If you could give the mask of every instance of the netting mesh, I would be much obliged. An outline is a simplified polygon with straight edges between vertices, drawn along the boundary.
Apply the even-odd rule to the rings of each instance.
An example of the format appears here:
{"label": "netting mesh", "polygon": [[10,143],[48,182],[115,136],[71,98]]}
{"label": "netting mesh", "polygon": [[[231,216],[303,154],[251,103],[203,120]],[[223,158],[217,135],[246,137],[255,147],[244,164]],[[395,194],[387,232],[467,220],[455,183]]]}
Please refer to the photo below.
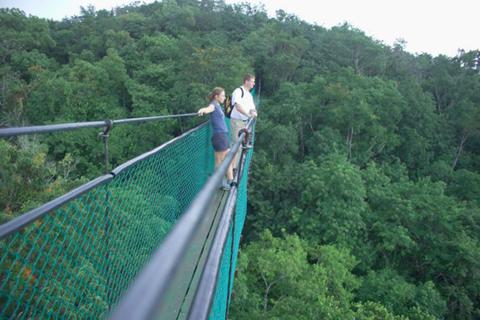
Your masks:
{"label": "netting mesh", "polygon": [[[8,236],[0,241],[0,318],[25,319],[52,319],[105,318],[166,235],[200,190],[213,170],[213,151],[210,140],[211,126],[203,125],[181,138],[174,141],[123,169],[108,183],[94,188],[17,232]],[[216,291],[209,319],[225,319],[232,287],[241,234],[245,220],[247,201],[248,170],[253,149],[247,152],[245,164],[239,186],[234,223],[230,227],[221,265]]]}
{"label": "netting mesh", "polygon": [[26,319],[55,318],[104,318],[129,285],[179,217],[185,210],[213,171],[213,151],[210,141],[210,126],[204,125],[198,129],[158,150],[121,171],[108,183],[95,188],[15,233],[8,236],[0,241],[0,318]]}
{"label": "netting mesh", "polygon": [[228,236],[226,240],[224,253],[222,256],[220,267],[220,271],[218,275],[217,284],[215,294],[210,313],[209,319],[212,320],[226,319],[226,311],[228,307],[228,289],[229,273],[231,261],[231,257],[232,233],[232,225],[230,225]]}
{"label": "netting mesh", "polygon": [[235,207],[235,216],[230,227],[223,255],[221,260],[220,271],[218,277],[216,290],[209,318],[211,320],[226,319],[227,314],[226,312],[229,305],[230,295],[233,288],[234,278],[238,253],[241,235],[244,225],[247,209],[247,196],[248,172],[251,159],[253,153],[253,149],[249,149],[246,155],[245,163],[238,189],[236,206]]}

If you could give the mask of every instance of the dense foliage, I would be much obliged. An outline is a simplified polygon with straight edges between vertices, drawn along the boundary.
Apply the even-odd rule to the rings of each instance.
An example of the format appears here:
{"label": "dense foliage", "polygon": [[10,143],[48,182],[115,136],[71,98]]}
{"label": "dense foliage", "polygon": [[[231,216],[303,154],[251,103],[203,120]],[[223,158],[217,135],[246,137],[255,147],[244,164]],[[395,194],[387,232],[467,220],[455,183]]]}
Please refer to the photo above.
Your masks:
{"label": "dense foliage", "polygon": [[[57,22],[31,17],[16,9],[0,9],[0,98],[1,124],[9,126],[95,120],[173,113],[191,112],[204,105],[207,91],[218,84],[231,92],[246,72],[254,72],[261,87],[262,102],[249,190],[250,206],[230,317],[236,319],[480,319],[480,51],[462,52],[455,57],[408,54],[401,41],[390,48],[347,24],[329,29],[307,23],[280,10],[275,18],[269,18],[263,9],[245,5],[226,6],[221,0],[180,0],[128,6],[111,11],[82,8],[81,15]],[[16,138],[0,142],[0,210],[2,222],[102,173],[102,146],[94,129],[75,133]],[[112,164],[120,163],[176,135],[186,123],[168,122],[154,125],[114,128],[111,144]]]}

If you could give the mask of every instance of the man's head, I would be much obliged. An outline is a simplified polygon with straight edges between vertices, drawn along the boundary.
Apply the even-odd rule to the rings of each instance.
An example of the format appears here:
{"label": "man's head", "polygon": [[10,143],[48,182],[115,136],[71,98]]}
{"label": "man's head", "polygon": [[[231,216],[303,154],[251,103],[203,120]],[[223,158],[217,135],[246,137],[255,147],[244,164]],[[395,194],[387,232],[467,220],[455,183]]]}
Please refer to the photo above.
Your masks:
{"label": "man's head", "polygon": [[255,85],[255,76],[251,74],[246,74],[243,79],[243,85],[246,89],[251,90]]}

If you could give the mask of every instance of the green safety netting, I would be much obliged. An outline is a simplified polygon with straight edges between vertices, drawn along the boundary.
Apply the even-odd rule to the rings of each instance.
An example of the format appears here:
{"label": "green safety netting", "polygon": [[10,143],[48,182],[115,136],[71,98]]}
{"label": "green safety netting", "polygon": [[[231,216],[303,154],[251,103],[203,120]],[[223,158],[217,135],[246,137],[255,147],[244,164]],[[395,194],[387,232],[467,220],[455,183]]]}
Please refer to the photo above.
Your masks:
{"label": "green safety netting", "polygon": [[[226,319],[228,306],[230,301],[230,297],[233,287],[237,259],[241,235],[244,226],[247,210],[247,196],[248,172],[251,159],[253,152],[253,148],[248,150],[246,154],[244,167],[238,188],[237,197],[237,201],[235,207],[235,213],[229,229],[228,235],[223,255],[221,261],[220,271],[218,277],[216,291],[209,318],[211,320]],[[253,146],[254,138],[254,134],[251,141]]]}
{"label": "green safety netting", "polygon": [[198,128],[152,152],[121,170],[107,183],[96,187],[0,241],[0,318],[25,319],[64,318],[69,319],[106,317],[165,236],[188,206],[213,171],[213,151],[210,140],[210,125],[203,125]]}
{"label": "green safety netting", "polygon": [[[204,124],[184,135],[156,149],[121,167],[107,183],[96,187],[0,241],[0,318],[26,319],[35,318],[105,318],[116,304],[169,231],[197,194],[213,171],[213,151],[210,140],[211,126]],[[222,258],[210,319],[225,319],[231,293],[238,250],[247,208],[247,184],[249,164],[253,153],[251,148],[247,153],[243,172],[238,190],[235,217],[232,222]]]}

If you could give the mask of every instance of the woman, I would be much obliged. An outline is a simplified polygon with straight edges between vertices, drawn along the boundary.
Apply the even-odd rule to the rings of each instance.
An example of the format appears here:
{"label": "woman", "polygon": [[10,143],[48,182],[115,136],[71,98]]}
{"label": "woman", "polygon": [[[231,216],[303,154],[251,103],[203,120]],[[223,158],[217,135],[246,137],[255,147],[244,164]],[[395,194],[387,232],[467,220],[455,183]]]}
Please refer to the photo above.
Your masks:
{"label": "woman", "polygon": [[[221,105],[225,100],[225,89],[216,86],[208,96],[210,103],[207,107],[199,109],[197,113],[201,116],[206,114],[210,114],[210,120],[212,127],[212,144],[215,151],[215,169],[220,165],[226,156],[229,150],[228,129],[225,122],[225,116],[223,111]],[[231,164],[230,163],[226,175],[227,181],[222,183],[222,189],[229,190],[230,186],[233,181],[233,173]]]}

